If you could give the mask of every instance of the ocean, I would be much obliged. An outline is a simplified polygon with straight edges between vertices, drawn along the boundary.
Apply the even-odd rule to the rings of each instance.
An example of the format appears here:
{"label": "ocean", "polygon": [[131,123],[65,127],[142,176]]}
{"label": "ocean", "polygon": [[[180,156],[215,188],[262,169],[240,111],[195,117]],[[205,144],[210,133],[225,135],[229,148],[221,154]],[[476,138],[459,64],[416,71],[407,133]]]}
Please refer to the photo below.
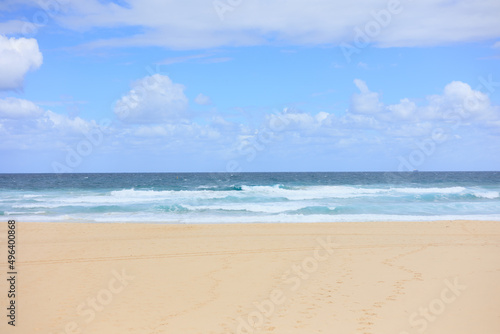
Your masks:
{"label": "ocean", "polygon": [[125,222],[148,223],[229,223],[383,221],[420,221],[461,219],[500,220],[500,172],[334,172],[292,173],[114,173],[90,174],[0,174],[0,216],[6,221],[10,219],[29,222]]}

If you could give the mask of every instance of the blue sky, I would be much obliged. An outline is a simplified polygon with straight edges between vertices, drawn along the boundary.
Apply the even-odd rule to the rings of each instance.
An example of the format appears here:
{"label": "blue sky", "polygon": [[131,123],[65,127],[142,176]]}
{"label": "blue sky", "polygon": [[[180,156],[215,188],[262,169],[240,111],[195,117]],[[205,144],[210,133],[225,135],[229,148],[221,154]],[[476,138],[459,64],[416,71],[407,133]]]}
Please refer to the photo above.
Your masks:
{"label": "blue sky", "polygon": [[429,170],[500,170],[500,3],[496,1],[326,1],[261,1],[239,0],[164,2],[149,0],[114,1],[76,0],[8,0],[0,3],[0,136],[1,172],[107,172],[234,171],[366,171]]}

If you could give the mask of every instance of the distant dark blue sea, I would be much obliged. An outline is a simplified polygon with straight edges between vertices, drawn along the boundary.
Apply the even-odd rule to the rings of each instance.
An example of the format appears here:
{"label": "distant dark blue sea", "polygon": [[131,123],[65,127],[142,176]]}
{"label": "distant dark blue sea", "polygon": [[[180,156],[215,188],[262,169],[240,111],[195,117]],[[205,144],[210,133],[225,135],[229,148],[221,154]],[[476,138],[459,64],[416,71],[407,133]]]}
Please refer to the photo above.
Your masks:
{"label": "distant dark blue sea", "polygon": [[339,172],[327,173],[128,173],[106,174],[0,174],[0,216],[5,220],[12,219],[35,222],[122,222],[191,223],[313,222],[366,221],[409,221],[467,219],[500,220],[500,172],[380,172],[361,173]]}

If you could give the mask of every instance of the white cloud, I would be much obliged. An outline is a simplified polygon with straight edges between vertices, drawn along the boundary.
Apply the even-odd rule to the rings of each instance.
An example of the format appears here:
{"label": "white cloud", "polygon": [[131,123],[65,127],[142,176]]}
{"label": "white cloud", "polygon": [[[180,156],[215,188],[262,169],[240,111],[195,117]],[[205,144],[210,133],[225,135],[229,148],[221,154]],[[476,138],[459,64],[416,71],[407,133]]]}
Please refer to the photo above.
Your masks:
{"label": "white cloud", "polygon": [[44,60],[38,46],[37,40],[32,38],[28,39],[24,38],[10,38],[0,35],[0,90],[13,90],[22,88],[25,74],[29,71],[38,69]]}
{"label": "white cloud", "polygon": [[[234,151],[240,160],[251,162],[259,156],[273,156],[278,154],[290,159],[298,154],[305,156],[310,152],[314,152],[314,159],[324,156],[338,156],[350,160],[359,158],[360,154],[365,157],[370,157],[391,168],[396,168],[399,163],[398,156],[405,156],[424,143],[432,143],[436,155],[428,158],[429,162],[439,159],[444,167],[452,154],[442,152],[464,152],[463,144],[467,142],[469,146],[465,151],[470,153],[482,147],[493,152],[498,151],[494,143],[498,142],[500,126],[500,106],[492,105],[486,94],[471,88],[468,84],[457,81],[447,84],[441,94],[428,96],[421,105],[404,96],[397,104],[383,104],[378,93],[372,92],[364,81],[356,79],[355,84],[361,93],[353,94],[351,107],[344,115],[336,115],[321,111],[315,115],[310,113],[284,110],[281,114],[267,114],[267,121],[263,127],[251,130],[236,137]],[[487,155],[482,154],[481,159],[486,159]],[[465,155],[469,153],[459,153]]]}
{"label": "white cloud", "polygon": [[377,129],[378,130],[382,129],[382,127],[379,120],[372,115],[367,115],[352,113],[348,113],[340,118],[340,123],[347,129],[369,129],[373,130]]}
{"label": "white cloud", "polygon": [[138,80],[132,84],[132,89],[124,96],[117,101],[115,105],[114,111],[118,118],[124,122],[137,123],[150,123],[176,120],[182,117],[188,106],[188,100],[184,93],[185,88],[182,84],[173,83],[169,77],[159,74],[155,74]]}
{"label": "white cloud", "polygon": [[47,126],[49,128],[55,129],[61,132],[72,135],[77,134],[83,134],[89,132],[92,128],[96,126],[95,121],[86,121],[79,117],[70,118],[70,117],[53,112],[49,110],[45,112],[44,117],[40,120],[39,124]]}
{"label": "white cloud", "polygon": [[468,84],[458,81],[454,81],[446,85],[441,95],[432,95],[427,97],[427,105],[417,108],[413,119],[426,120],[437,120],[452,121],[459,118],[462,122],[473,120],[477,122],[485,122],[498,120],[500,116],[498,108],[491,105],[491,101],[487,95],[480,91],[472,89]]}
{"label": "white cloud", "polygon": [[[445,86],[441,94],[429,96],[418,103],[405,96],[396,104],[383,104],[378,93],[373,93],[364,81],[356,79],[355,84],[359,88],[357,109],[352,107],[344,114],[336,114],[323,111],[311,113],[286,108],[281,112],[262,115],[260,126],[251,126],[246,121],[231,122],[214,112],[198,123],[183,118],[186,110],[154,112],[142,107],[161,106],[163,102],[169,103],[181,96],[183,108],[187,102],[182,94],[184,87],[174,83],[165,76],[156,77],[157,86],[145,78],[137,81],[130,92],[148,82],[152,92],[139,94],[143,98],[137,98],[137,107],[141,112],[128,122],[118,122],[108,129],[98,149],[113,155],[113,161],[124,155],[146,154],[170,158],[174,156],[192,157],[191,164],[206,158],[223,166],[227,159],[236,159],[247,171],[252,160],[283,157],[284,166],[298,157],[297,161],[330,157],[338,162],[374,157],[388,168],[397,168],[398,163],[397,154],[406,155],[415,149],[415,145],[442,136],[436,143],[436,155],[429,159],[439,158],[446,163],[447,159],[440,149],[462,153],[464,143],[468,146],[466,155],[482,147],[484,151],[497,153],[500,124],[500,106],[492,105],[487,95],[458,80]],[[99,126],[95,122],[42,109],[33,102],[14,98],[0,99],[0,132],[4,139],[0,144],[0,149],[50,150],[64,154],[66,149],[73,148]],[[368,105],[376,105],[378,112],[358,112]],[[158,120],[154,124],[138,121],[139,115]],[[147,97],[152,97],[154,102],[147,101]]]}
{"label": "white cloud", "polygon": [[[285,138],[282,142],[292,142],[297,145],[325,145],[329,147],[345,148],[349,147],[353,150],[367,150],[370,145],[374,147],[381,145],[392,152],[414,148],[415,142],[435,138],[439,138],[440,145],[445,142],[451,145],[460,145],[457,140],[465,138],[469,141],[472,137],[472,132],[477,137],[476,141],[485,141],[485,145],[490,146],[491,138],[497,138],[500,128],[500,106],[492,105],[488,95],[478,90],[474,90],[466,83],[455,81],[446,85],[441,94],[427,96],[423,103],[419,104],[409,98],[402,98],[397,104],[385,104],[381,101],[380,94],[372,92],[364,81],[356,79],[354,83],[361,93],[353,94],[350,107],[346,113],[338,116],[322,112],[315,116],[305,113],[284,114],[281,118],[289,123],[283,132]],[[293,131],[293,136],[287,133]]]}
{"label": "white cloud", "polygon": [[468,84],[458,81],[453,81],[445,86],[442,94],[426,96],[427,104],[419,106],[414,102],[407,98],[402,98],[398,104],[385,105],[380,101],[378,93],[370,91],[368,87],[364,81],[356,79],[355,83],[361,93],[353,95],[349,112],[353,114],[362,114],[370,116],[379,121],[392,123],[405,122],[411,122],[415,123],[420,122],[435,121],[452,122],[458,118],[462,121],[466,121],[473,120],[477,122],[496,122],[500,120],[500,111],[498,106],[492,106],[488,95],[480,91],[472,89]]}
{"label": "white cloud", "polygon": [[186,123],[170,124],[142,125],[137,128],[127,129],[133,135],[126,140],[134,140],[134,137],[141,138],[151,138],[151,139],[168,137],[171,143],[185,143],[189,142],[192,144],[197,142],[197,140],[212,140],[220,137],[220,133],[215,129],[210,126],[206,125],[203,126],[195,123],[187,122]]}
{"label": "white cloud", "polygon": [[0,22],[0,35],[7,35],[28,32],[29,30],[33,25],[32,23],[24,21],[16,20],[8,20],[10,21]]}
{"label": "white cloud", "polygon": [[4,99],[0,99],[0,119],[5,118],[10,119],[33,118],[40,116],[44,112],[41,108],[32,102],[27,100],[12,97],[8,97]]}
{"label": "white cloud", "polygon": [[[266,127],[268,127],[270,132],[279,132],[284,130],[311,129],[317,127],[321,122],[316,119],[315,117],[308,113],[302,112],[290,112],[286,111],[284,112],[267,115],[267,123]],[[318,119],[321,119],[322,114]]]}
{"label": "white cloud", "polygon": [[374,42],[380,47],[401,47],[430,46],[486,40],[499,37],[500,27],[496,18],[500,15],[500,2],[493,0],[482,0],[478,1],[464,0],[450,2],[446,1],[431,1],[401,2],[403,11],[394,18],[381,34],[375,37]]}
{"label": "white cloud", "polygon": [[168,134],[167,130],[165,127],[158,125],[154,125],[156,126],[141,126],[137,129],[136,129],[134,134],[137,136],[142,137],[150,137],[167,136]]}
{"label": "white cloud", "polygon": [[204,105],[208,105],[212,104],[211,98],[201,93],[196,96],[195,101],[197,104]]}
{"label": "white cloud", "polygon": [[[377,23],[377,19],[369,14],[387,10],[389,1],[385,0],[359,0],[354,3],[328,0],[294,1],[223,1],[231,7],[222,16],[222,21],[213,1],[197,0],[183,1],[129,0],[124,8],[112,2],[103,2],[96,0],[77,0],[65,4],[65,11],[61,11],[55,18],[60,24],[71,29],[82,31],[98,27],[110,28],[127,27],[139,27],[138,33],[121,38],[94,41],[88,45],[94,47],[137,46],[148,46],[152,45],[180,49],[212,48],[221,46],[260,45],[278,42],[282,45],[308,45],[327,44],[354,41],[356,26],[363,32],[369,22]],[[500,2],[493,0],[460,0],[456,1],[401,1],[397,13],[390,14],[390,18],[378,26],[384,31],[372,37],[371,42],[381,47],[425,46],[455,43],[481,41],[496,38],[500,35],[498,20],[500,16]]]}
{"label": "white cloud", "polygon": [[321,111],[323,112],[319,112],[315,117],[316,121],[320,123],[321,123],[326,120],[327,120],[330,115],[329,113],[325,112]]}
{"label": "white cloud", "polygon": [[492,116],[491,104],[488,96],[480,91],[474,90],[467,84],[459,81],[454,81],[445,86],[444,93],[445,101],[451,106],[462,105],[465,112],[475,116],[484,117]]}
{"label": "white cloud", "polygon": [[372,114],[377,113],[382,109],[382,104],[379,100],[379,93],[371,92],[364,81],[355,78],[354,83],[361,92],[353,95],[351,99],[351,105],[350,110],[355,113],[364,114]]}
{"label": "white cloud", "polygon": [[417,108],[416,104],[408,99],[409,98],[405,98],[401,100],[399,104],[391,105],[387,106],[388,111],[390,111],[392,115],[396,117],[396,119],[405,120],[407,120],[414,116]]}
{"label": "white cloud", "polygon": [[71,117],[67,115],[57,113],[50,110],[45,110],[31,101],[10,97],[4,99],[0,99],[0,131],[4,137],[0,144],[0,148],[17,149],[51,149],[65,147],[76,140],[81,140],[98,128],[98,124],[93,120],[88,121],[78,117]]}

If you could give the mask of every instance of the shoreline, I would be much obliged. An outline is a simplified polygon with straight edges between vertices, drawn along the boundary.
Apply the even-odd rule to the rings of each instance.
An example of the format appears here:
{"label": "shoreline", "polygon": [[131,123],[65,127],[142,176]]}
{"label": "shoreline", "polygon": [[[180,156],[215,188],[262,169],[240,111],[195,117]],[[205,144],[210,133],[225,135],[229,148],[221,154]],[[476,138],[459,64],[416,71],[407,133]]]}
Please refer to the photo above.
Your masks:
{"label": "shoreline", "polygon": [[79,224],[102,225],[123,225],[127,224],[136,225],[154,226],[159,225],[192,225],[197,226],[202,225],[215,226],[224,225],[295,225],[310,225],[321,224],[325,225],[332,224],[375,224],[398,223],[404,224],[407,223],[412,223],[416,224],[420,223],[443,222],[481,222],[492,223],[496,222],[500,223],[500,219],[434,219],[412,220],[368,220],[336,221],[297,221],[275,222],[253,221],[217,222],[213,221],[203,222],[189,222],[151,221],[101,221],[75,220],[70,222],[66,221],[20,221],[14,217],[12,218],[5,216],[6,220],[14,220],[17,222],[24,224]]}
{"label": "shoreline", "polygon": [[[385,222],[187,224],[135,223],[19,223],[17,231],[18,265],[18,307],[17,329],[24,333],[165,333],[325,333],[334,330],[340,333],[441,333],[500,332],[500,307],[496,302],[500,297],[500,221],[449,221]],[[0,286],[2,306],[7,304],[5,280]],[[7,234],[6,224],[1,224],[0,233],[3,249]],[[0,262],[0,271],[6,272],[6,260]],[[5,319],[0,328],[8,328]]]}

